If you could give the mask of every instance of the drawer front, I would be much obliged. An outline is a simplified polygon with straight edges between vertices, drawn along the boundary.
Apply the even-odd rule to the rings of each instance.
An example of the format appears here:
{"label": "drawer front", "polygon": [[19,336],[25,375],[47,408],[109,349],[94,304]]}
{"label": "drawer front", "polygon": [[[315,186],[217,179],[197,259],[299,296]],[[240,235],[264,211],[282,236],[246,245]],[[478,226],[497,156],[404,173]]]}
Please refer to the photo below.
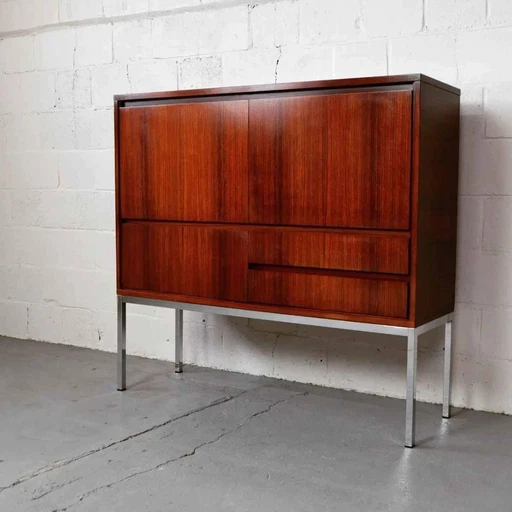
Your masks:
{"label": "drawer front", "polygon": [[121,233],[121,287],[125,289],[140,290],[239,301],[247,301],[247,274],[248,262],[247,255],[248,237],[246,231],[229,229],[135,222],[122,224]]}
{"label": "drawer front", "polygon": [[368,315],[398,318],[406,318],[408,310],[408,283],[396,280],[371,279],[337,276],[288,271],[284,272],[268,270],[249,270],[249,301],[256,303],[277,305]]}
{"label": "drawer front", "polygon": [[410,223],[411,140],[412,128],[412,92],[408,90],[309,95],[249,100],[249,222],[259,224],[389,229],[407,230]]}
{"label": "drawer front", "polygon": [[305,231],[262,230],[251,230],[249,234],[249,263],[256,264],[340,270],[372,272],[396,274],[409,274],[409,237],[400,235],[373,235],[345,234]]}

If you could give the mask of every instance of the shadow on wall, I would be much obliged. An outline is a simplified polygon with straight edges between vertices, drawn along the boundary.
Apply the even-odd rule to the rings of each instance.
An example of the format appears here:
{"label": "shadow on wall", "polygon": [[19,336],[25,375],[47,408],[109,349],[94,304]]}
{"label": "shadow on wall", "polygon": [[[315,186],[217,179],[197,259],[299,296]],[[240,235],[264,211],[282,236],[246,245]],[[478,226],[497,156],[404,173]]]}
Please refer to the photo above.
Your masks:
{"label": "shadow on wall", "polygon": [[[498,411],[509,410],[512,402],[510,391],[510,362],[512,358],[512,346],[509,341],[512,334],[512,324],[499,322],[508,307],[512,306],[512,223],[512,139],[499,137],[496,127],[504,122],[499,113],[487,108],[484,116],[482,87],[473,87],[463,91],[461,119],[457,267],[456,301],[458,305],[456,318],[454,344],[454,396],[469,407]],[[512,118],[507,122],[512,125]]]}
{"label": "shadow on wall", "polygon": [[[203,323],[198,323],[199,316],[188,317],[188,313],[185,317],[185,338],[190,344],[185,350],[186,358],[202,365],[260,375],[370,393],[404,398],[405,394],[406,356],[406,338],[300,325],[206,315]],[[444,337],[442,328],[421,336],[418,365],[418,399],[426,401],[440,402],[442,390],[442,372]]]}

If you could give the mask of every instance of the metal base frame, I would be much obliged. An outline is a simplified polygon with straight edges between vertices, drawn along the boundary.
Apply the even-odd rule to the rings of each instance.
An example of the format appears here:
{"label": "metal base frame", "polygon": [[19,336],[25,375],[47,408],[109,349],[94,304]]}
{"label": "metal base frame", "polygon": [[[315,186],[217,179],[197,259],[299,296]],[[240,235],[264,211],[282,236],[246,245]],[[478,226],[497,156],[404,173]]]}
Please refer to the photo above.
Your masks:
{"label": "metal base frame", "polygon": [[418,346],[418,336],[436,328],[444,326],[445,334],[444,372],[442,418],[450,418],[450,412],[452,331],[453,313],[443,316],[416,328],[401,327],[321,318],[298,316],[249,310],[228,308],[141,298],[118,295],[117,319],[118,323],[117,387],[121,391],[126,390],[126,307],[127,303],[175,309],[175,372],[180,374],[183,370],[183,311],[186,310],[206,313],[307,325],[326,327],[406,337],[407,341],[406,413],[405,430],[405,447],[412,448],[415,444],[416,396],[416,377]]}

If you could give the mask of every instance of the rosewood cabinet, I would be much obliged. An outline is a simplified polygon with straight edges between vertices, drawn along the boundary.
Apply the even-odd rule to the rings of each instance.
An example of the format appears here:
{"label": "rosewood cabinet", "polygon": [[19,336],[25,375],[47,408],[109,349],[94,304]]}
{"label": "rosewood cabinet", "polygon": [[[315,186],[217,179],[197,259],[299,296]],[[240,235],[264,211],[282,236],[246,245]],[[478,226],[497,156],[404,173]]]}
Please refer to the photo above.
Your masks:
{"label": "rosewood cabinet", "polygon": [[[117,287],[120,298],[120,389],[124,389],[124,315],[126,302],[162,301],[157,304],[174,306],[177,310],[190,309],[251,316],[396,334],[409,337],[407,445],[414,445],[414,382],[418,335],[429,328],[446,323],[447,342],[451,341],[451,317],[454,307],[459,119],[459,90],[423,75],[396,76],[116,96],[115,101],[116,147]],[[448,417],[449,353],[448,349],[444,415]],[[176,363],[181,372],[181,329],[179,325]]]}

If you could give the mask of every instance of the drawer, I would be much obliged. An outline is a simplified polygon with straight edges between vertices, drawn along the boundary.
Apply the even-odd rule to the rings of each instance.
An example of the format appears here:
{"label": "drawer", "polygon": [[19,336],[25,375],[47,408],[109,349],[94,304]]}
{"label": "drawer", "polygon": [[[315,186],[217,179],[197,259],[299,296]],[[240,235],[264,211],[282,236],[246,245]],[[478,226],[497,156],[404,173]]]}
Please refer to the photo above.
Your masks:
{"label": "drawer", "polygon": [[409,274],[409,240],[408,235],[360,234],[346,234],[327,232],[261,229],[249,231],[249,264],[256,264],[340,270],[400,274]]}
{"label": "drawer", "polygon": [[121,225],[121,285],[123,289],[140,290],[239,301],[247,301],[247,272],[248,264],[247,253],[248,239],[246,231],[241,230],[199,226],[187,226],[149,222],[128,222]]}
{"label": "drawer", "polygon": [[282,271],[251,269],[249,273],[248,283],[249,287],[248,296],[250,302],[321,310],[398,318],[406,318],[408,310],[408,282],[397,280],[392,280],[334,276],[324,274],[320,271],[313,273],[301,271]]}

